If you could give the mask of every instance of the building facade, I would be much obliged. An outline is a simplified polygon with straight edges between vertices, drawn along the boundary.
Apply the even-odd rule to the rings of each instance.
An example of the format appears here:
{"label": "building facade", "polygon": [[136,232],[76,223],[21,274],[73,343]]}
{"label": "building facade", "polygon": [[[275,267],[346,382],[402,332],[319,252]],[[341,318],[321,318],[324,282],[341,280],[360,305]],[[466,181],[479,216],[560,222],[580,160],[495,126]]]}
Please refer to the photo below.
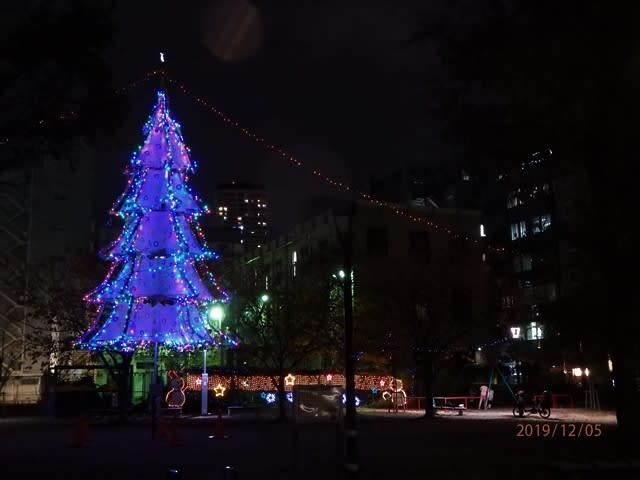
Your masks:
{"label": "building facade", "polygon": [[223,235],[231,242],[241,244],[246,251],[264,245],[268,238],[269,220],[269,202],[265,186],[242,182],[233,181],[226,183],[222,183],[217,186],[217,197],[215,213],[217,221],[211,225],[223,227],[234,232],[234,234]]}
{"label": "building facade", "polygon": [[580,248],[579,223],[590,202],[585,173],[575,165],[559,167],[550,148],[535,153],[511,171],[499,173],[492,187],[494,203],[484,212],[490,242],[509,246],[503,251],[493,251],[489,253],[496,323],[512,341],[508,350],[504,352],[512,369],[512,381],[517,382],[524,381],[520,367],[526,363],[535,364],[543,376],[551,372],[557,372],[571,376],[574,358],[569,352],[578,348],[572,343],[575,322],[558,315],[558,304],[577,290],[588,275],[589,263],[586,253]]}
{"label": "building facade", "polygon": [[[410,312],[423,307],[440,315],[440,324],[448,324],[469,322],[471,329],[479,323],[486,322],[486,266],[483,262],[480,211],[409,206],[411,214],[435,224],[438,228],[423,223],[411,221],[388,208],[376,206],[365,202],[357,202],[349,211],[329,210],[298,225],[286,234],[271,240],[260,248],[246,253],[241,260],[241,268],[262,276],[259,280],[266,291],[282,282],[293,281],[301,268],[307,264],[323,264],[339,280],[343,262],[343,242],[350,222],[352,231],[354,307],[363,332],[368,328],[364,323],[374,323],[382,320],[381,315],[386,310],[390,319],[395,315],[398,325],[406,320],[400,312]],[[318,362],[308,368],[319,368],[322,362]],[[425,303],[418,305],[420,293]],[[389,320],[389,326],[396,320]]]}

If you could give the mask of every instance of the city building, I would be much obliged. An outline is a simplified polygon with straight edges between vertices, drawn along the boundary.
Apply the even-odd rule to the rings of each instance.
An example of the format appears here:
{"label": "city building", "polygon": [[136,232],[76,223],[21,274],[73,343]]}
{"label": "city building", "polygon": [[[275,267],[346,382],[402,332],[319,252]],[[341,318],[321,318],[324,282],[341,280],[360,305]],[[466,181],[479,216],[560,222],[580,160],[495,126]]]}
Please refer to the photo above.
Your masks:
{"label": "city building", "polygon": [[[321,264],[330,268],[337,276],[343,264],[343,237],[347,231],[350,216],[352,229],[354,304],[358,311],[358,301],[382,291],[393,309],[394,296],[391,286],[413,292],[429,291],[429,310],[436,304],[445,306],[439,310],[442,323],[460,322],[481,323],[486,322],[486,269],[483,262],[481,232],[481,212],[477,210],[450,209],[410,205],[408,212],[436,224],[438,228],[409,220],[390,209],[365,202],[357,202],[349,214],[342,209],[328,210],[299,224],[287,233],[271,240],[258,249],[247,252],[241,259],[240,267],[250,272],[252,276],[261,276],[262,287],[266,290],[283,282],[295,282],[295,277],[305,264]],[[308,364],[307,368],[319,368],[323,362],[319,359],[316,363]],[[376,321],[372,315],[365,314],[361,321]],[[408,306],[409,311],[422,306],[417,304]]]}
{"label": "city building", "polygon": [[216,207],[214,212],[217,222],[211,222],[210,226],[220,226],[235,231],[235,235],[231,234],[224,236],[232,243],[239,243],[247,250],[258,248],[267,241],[269,228],[269,202],[265,186],[248,183],[232,181],[227,183],[222,183],[217,186],[217,192]]}
{"label": "city building", "polygon": [[448,165],[431,165],[433,166],[405,167],[401,168],[385,176],[371,179],[370,184],[370,191],[372,196],[379,200],[395,203],[426,207],[433,207],[467,209],[480,209],[482,202],[482,194],[477,177],[473,176],[464,169]]}
{"label": "city building", "polygon": [[575,345],[565,345],[559,339],[569,342],[574,337],[566,320],[558,316],[556,307],[558,300],[569,295],[581,286],[588,269],[588,259],[579,244],[579,221],[589,202],[586,177],[583,171],[575,165],[559,167],[549,148],[534,153],[525,161],[510,171],[499,173],[489,187],[491,201],[485,211],[485,223],[490,244],[508,245],[504,251],[488,251],[491,273],[496,322],[512,341],[506,354],[511,358],[513,381],[521,381],[517,367],[523,362],[535,363],[545,372],[555,369],[571,373],[568,350],[575,349]]}

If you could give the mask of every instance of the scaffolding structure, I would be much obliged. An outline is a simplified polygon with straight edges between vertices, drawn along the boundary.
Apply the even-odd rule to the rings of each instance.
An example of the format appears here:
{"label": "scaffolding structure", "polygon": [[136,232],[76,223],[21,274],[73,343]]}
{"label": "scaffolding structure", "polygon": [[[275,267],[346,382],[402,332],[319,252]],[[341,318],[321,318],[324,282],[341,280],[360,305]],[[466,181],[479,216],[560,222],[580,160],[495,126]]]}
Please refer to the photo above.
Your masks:
{"label": "scaffolding structure", "polygon": [[29,268],[31,260],[32,217],[34,170],[24,168],[2,172],[0,179],[0,375],[3,387],[0,401],[8,403],[33,403],[39,388],[40,372],[31,373],[32,365],[25,361],[25,347],[27,312],[25,305],[25,297],[29,288]]}

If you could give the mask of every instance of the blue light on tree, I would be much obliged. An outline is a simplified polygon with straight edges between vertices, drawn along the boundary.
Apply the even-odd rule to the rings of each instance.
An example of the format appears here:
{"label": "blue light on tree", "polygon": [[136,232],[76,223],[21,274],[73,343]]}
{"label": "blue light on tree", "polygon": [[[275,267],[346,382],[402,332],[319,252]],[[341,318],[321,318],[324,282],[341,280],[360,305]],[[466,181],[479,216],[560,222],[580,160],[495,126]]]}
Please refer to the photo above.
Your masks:
{"label": "blue light on tree", "polygon": [[85,296],[87,303],[94,308],[95,317],[87,331],[77,342],[80,347],[91,350],[110,349],[127,352],[155,343],[181,351],[204,347],[236,345],[236,341],[222,333],[219,323],[212,329],[207,317],[212,305],[228,302],[228,296],[216,283],[205,262],[219,257],[207,248],[198,218],[209,210],[188,186],[189,176],[196,168],[183,141],[179,124],[170,117],[165,92],[157,93],[157,102],[144,128],[145,141],[134,153],[125,172],[128,178],[125,190],[112,207],[111,213],[124,221],[120,235],[101,255],[112,264],[103,282],[92,292]]}

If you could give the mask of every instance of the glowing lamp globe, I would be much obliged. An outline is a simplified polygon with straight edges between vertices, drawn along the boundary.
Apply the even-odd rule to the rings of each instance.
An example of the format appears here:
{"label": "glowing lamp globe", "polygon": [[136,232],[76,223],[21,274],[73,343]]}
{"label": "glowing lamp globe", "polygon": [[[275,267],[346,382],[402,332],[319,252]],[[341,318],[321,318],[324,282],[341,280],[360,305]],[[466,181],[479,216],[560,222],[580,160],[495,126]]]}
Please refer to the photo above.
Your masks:
{"label": "glowing lamp globe", "polygon": [[214,322],[219,327],[223,321],[225,313],[223,307],[219,304],[215,304],[209,308],[208,313],[208,317],[210,321]]}

